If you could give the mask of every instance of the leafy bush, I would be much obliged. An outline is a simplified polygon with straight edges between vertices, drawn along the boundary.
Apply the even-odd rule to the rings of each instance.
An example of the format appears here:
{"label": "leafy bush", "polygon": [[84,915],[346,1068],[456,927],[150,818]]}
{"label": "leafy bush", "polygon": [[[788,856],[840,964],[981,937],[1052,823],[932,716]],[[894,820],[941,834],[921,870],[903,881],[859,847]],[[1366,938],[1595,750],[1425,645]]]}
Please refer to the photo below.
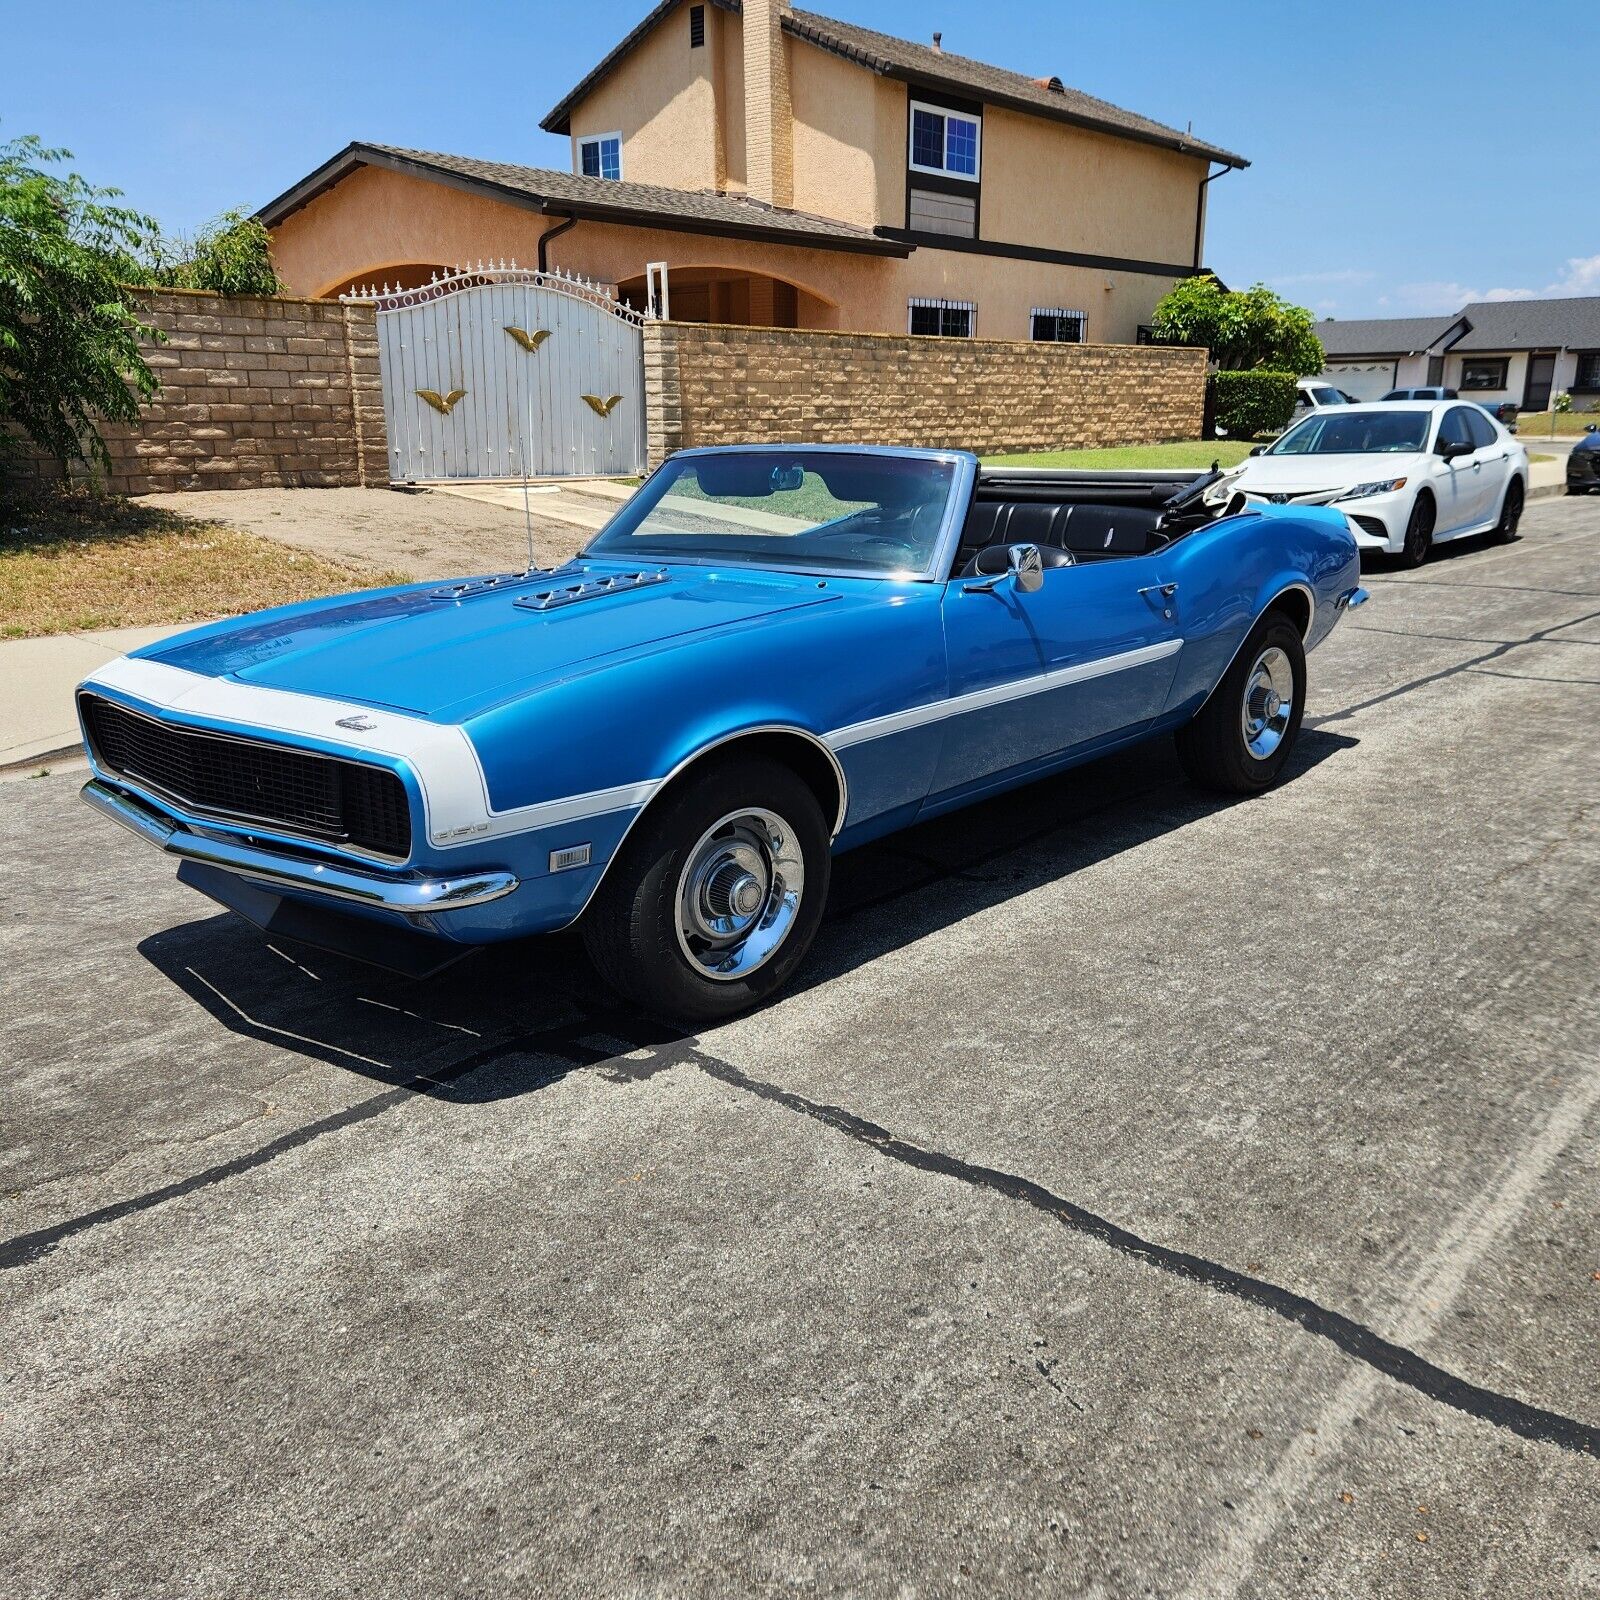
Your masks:
{"label": "leafy bush", "polygon": [[1247,371],[1218,371],[1208,379],[1208,400],[1216,431],[1231,439],[1245,439],[1282,430],[1289,422],[1296,400],[1296,373],[1256,369]]}
{"label": "leafy bush", "polygon": [[0,144],[0,457],[16,449],[23,437],[64,463],[93,459],[110,464],[96,420],[133,421],[158,385],[140,353],[139,340],[156,336],[138,320],[124,286],[157,231],[152,219],[115,204],[119,191],[93,187],[75,173],[54,171],[71,153],[44,147],[36,137],[26,136]]}
{"label": "leafy bush", "polygon": [[1151,322],[1156,336],[1161,341],[1206,347],[1216,367],[1226,370],[1269,368],[1304,377],[1322,371],[1325,352],[1315,334],[1312,314],[1305,308],[1291,304],[1260,283],[1245,291],[1226,291],[1214,276],[1207,274],[1181,280],[1156,306]]}
{"label": "leafy bush", "polygon": [[149,250],[144,280],[162,286],[206,290],[226,295],[275,296],[285,292],[272,261],[270,234],[260,221],[233,208],[202,227],[191,242],[179,238],[154,240]]}

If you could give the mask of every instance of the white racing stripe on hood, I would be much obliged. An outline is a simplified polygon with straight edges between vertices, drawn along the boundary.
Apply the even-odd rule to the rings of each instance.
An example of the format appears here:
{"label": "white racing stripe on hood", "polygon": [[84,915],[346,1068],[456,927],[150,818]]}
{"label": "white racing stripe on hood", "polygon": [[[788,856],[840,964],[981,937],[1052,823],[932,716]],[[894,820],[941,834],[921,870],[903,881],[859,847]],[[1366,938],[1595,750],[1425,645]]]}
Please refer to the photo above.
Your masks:
{"label": "white racing stripe on hood", "polygon": [[[458,847],[543,826],[556,825],[644,805],[659,785],[652,781],[551,800],[498,813],[492,810],[478,753],[464,728],[358,704],[198,674],[156,661],[123,656],[96,670],[82,686],[114,688],[153,708],[175,710],[272,735],[311,737],[334,744],[358,759],[377,753],[404,760],[415,775],[424,798],[426,835],[435,847]],[[372,727],[356,736],[336,725],[341,718],[359,718]]]}

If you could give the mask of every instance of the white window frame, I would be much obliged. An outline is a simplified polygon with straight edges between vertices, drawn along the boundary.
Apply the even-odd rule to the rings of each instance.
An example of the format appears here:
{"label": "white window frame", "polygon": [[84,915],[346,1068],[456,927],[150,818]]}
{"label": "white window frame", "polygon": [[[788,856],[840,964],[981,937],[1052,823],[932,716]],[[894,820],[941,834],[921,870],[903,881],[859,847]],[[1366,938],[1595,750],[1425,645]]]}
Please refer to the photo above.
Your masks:
{"label": "white window frame", "polygon": [[1084,310],[1075,308],[1040,306],[1033,306],[1030,311],[1029,329],[1031,342],[1067,342],[1033,339],[1033,319],[1040,316],[1058,318],[1069,318],[1076,319],[1081,323],[1082,336],[1078,343],[1088,343],[1088,313]]}
{"label": "white window frame", "polygon": [[[581,136],[575,139],[574,158],[574,175],[583,175],[583,157],[584,147],[593,144],[601,147],[606,141],[615,140],[617,147],[617,178],[609,181],[620,181],[622,177],[622,135],[620,130],[596,135]],[[603,169],[603,153],[598,164]],[[598,175],[604,179],[603,170]]]}
{"label": "white window frame", "polygon": [[[907,121],[907,157],[909,170],[939,177],[978,184],[981,178],[983,129],[982,117],[927,102],[910,99]],[[971,174],[951,170],[945,166],[935,167],[918,163],[914,158],[914,117],[918,110],[940,117],[948,124],[949,118],[954,117],[973,124],[976,130],[975,169]],[[946,136],[942,154],[948,152],[948,126],[946,126]]]}
{"label": "white window frame", "polygon": [[[908,301],[907,330],[908,336],[923,337],[976,337],[976,302],[936,297],[911,297]],[[912,326],[916,308],[944,310],[965,310],[968,314],[968,332],[964,335],[952,335],[941,333],[934,335],[914,335]]]}

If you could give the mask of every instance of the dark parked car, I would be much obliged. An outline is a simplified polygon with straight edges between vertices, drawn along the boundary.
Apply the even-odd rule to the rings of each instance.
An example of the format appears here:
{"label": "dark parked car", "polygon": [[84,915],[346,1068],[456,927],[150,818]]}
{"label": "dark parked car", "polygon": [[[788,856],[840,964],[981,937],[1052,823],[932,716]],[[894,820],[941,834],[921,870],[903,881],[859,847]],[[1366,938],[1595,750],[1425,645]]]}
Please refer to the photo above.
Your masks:
{"label": "dark parked car", "polygon": [[1472,401],[1479,406],[1510,432],[1514,434],[1518,431],[1519,407],[1512,401]]}
{"label": "dark parked car", "polygon": [[1566,478],[1566,492],[1571,495],[1600,490],[1600,425],[1592,423],[1587,426],[1585,434],[1572,448],[1568,456]]}

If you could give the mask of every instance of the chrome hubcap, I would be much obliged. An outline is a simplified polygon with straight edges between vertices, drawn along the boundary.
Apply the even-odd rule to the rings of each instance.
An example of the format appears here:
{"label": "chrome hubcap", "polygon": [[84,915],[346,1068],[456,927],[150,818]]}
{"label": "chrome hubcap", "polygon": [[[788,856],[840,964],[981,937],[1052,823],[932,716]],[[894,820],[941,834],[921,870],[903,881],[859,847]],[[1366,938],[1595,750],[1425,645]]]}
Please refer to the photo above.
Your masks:
{"label": "chrome hubcap", "polygon": [[773,957],[795,924],[804,889],[804,858],[794,829],[774,812],[753,808],[728,814],[708,829],[691,852],[679,880],[677,895],[677,926],[679,945],[692,966],[706,978],[726,982],[747,976]]}
{"label": "chrome hubcap", "polygon": [[1258,657],[1247,680],[1242,703],[1242,729],[1245,745],[1255,759],[1266,759],[1277,749],[1288,729],[1293,709],[1294,680],[1292,664],[1283,649],[1271,646]]}

